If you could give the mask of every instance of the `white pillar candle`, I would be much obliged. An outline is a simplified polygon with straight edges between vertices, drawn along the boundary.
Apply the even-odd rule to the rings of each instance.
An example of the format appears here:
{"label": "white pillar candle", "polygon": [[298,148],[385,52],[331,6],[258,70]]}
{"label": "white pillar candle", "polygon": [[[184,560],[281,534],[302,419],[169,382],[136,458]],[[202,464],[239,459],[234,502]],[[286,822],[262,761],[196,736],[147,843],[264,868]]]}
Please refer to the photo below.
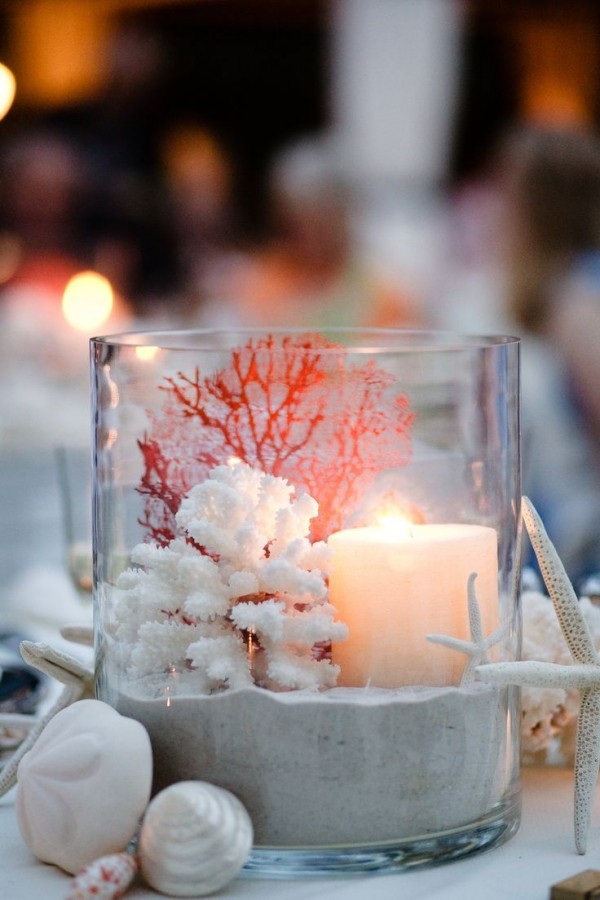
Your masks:
{"label": "white pillar candle", "polygon": [[465,655],[425,640],[428,634],[435,633],[470,639],[467,598],[467,579],[472,572],[478,573],[475,585],[485,635],[498,625],[497,534],[492,527],[465,524],[412,525],[410,529],[394,531],[391,527],[370,526],[345,530],[332,534],[328,541],[332,554],[329,586],[331,603],[336,607],[339,619],[349,627],[348,639],[333,646],[333,660],[341,669],[338,685],[396,687],[409,684],[436,685],[458,684],[467,661]]}

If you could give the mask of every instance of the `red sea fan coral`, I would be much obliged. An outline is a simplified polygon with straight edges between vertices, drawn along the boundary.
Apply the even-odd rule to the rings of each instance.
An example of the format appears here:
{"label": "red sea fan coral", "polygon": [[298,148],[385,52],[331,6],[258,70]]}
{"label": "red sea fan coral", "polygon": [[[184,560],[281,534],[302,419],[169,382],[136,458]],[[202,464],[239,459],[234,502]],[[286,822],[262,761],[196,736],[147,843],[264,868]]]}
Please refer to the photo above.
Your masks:
{"label": "red sea fan coral", "polygon": [[153,417],[151,429],[140,443],[145,469],[138,489],[146,497],[144,525],[153,539],[164,546],[175,534],[174,516],[184,495],[215,466],[236,458],[267,473],[286,478],[297,489],[304,489],[319,501],[319,517],[313,521],[312,539],[322,539],[341,527],[344,519],[380,469],[404,465],[410,457],[410,429],[413,417],[406,396],[397,391],[394,376],[375,365],[374,361],[352,362],[345,349],[313,334],[248,340],[246,345],[232,351],[229,365],[207,376],[197,368],[191,375],[181,372],[164,383],[165,401],[161,414]]}

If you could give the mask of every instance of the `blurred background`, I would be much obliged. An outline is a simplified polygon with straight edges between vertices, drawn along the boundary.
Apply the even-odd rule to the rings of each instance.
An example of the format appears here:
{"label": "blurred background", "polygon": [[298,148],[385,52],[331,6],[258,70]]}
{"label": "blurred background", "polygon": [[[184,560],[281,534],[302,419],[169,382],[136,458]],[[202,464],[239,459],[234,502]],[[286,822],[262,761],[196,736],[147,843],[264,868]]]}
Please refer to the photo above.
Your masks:
{"label": "blurred background", "polygon": [[87,490],[66,484],[65,452],[89,446],[87,337],[137,327],[232,327],[238,325],[373,325],[516,333],[523,338],[523,486],[541,512],[573,578],[581,585],[600,570],[600,148],[600,6],[591,0],[288,0],[6,0],[0,6],[0,81],[4,110],[0,135],[0,600],[19,608],[49,586],[50,569],[64,559],[65,503]]}

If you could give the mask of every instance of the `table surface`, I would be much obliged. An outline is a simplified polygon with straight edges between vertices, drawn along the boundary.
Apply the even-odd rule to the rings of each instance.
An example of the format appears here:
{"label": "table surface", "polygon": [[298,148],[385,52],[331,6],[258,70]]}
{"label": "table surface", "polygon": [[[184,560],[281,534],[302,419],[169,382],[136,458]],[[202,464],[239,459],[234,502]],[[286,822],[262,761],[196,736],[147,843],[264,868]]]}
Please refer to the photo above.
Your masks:
{"label": "table surface", "polygon": [[[576,855],[573,839],[573,776],[570,770],[532,767],[523,771],[523,818],[519,832],[505,845],[467,859],[437,867],[393,875],[323,879],[303,879],[294,881],[237,879],[217,896],[223,900],[234,898],[253,900],[342,900],[394,900],[401,898],[443,900],[469,900],[480,897],[490,900],[548,900],[551,885],[586,869],[600,869],[600,795],[593,816],[587,856]],[[71,878],[54,867],[39,863],[32,857],[19,835],[14,810],[14,792],[0,800],[0,850],[1,896],[7,900],[65,900]],[[126,896],[136,900],[153,900],[161,895],[140,885],[132,888]]]}
{"label": "table surface", "polygon": [[[587,856],[579,857],[573,847],[573,774],[568,770],[542,768],[523,770],[523,818],[520,830],[507,844],[468,859],[434,868],[394,875],[294,881],[235,880],[218,897],[254,900],[365,900],[396,900],[400,898],[442,900],[548,900],[550,886],[585,869],[600,869],[600,790],[592,821]],[[68,592],[74,592],[61,568],[65,564],[58,490],[51,475],[55,460],[36,458],[34,467],[18,456],[10,465],[0,465],[0,492],[11,515],[0,516],[0,613],[9,605],[12,619],[18,609],[17,623],[33,639],[47,639],[57,645],[58,625],[77,620],[86,612]],[[0,800],[0,897],[4,900],[65,900],[71,878],[54,867],[36,862],[24,844],[17,829],[13,792]],[[139,884],[126,894],[134,900],[149,900],[162,896]],[[30,546],[36,546],[36,570],[31,570]],[[32,499],[31,508],[23,503],[24,492]],[[20,511],[20,519],[15,523],[15,510]]]}

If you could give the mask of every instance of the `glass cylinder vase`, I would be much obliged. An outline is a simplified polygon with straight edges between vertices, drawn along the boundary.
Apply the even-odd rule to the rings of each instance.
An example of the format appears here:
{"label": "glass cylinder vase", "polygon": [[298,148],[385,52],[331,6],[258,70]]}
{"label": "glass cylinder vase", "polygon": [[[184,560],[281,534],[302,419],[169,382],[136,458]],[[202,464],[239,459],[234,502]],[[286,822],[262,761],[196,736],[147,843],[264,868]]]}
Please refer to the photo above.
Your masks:
{"label": "glass cylinder vase", "polygon": [[245,804],[253,821],[255,844],[244,872],[264,876],[399,870],[458,858],[507,840],[520,823],[517,695],[479,679],[481,665],[517,657],[520,641],[518,603],[520,515],[519,444],[519,340],[394,330],[247,332],[190,331],[128,334],[92,339],[94,411],[94,608],[98,697],[147,726],[153,746],[156,790],[178,780],[199,779],[228,788]]}

